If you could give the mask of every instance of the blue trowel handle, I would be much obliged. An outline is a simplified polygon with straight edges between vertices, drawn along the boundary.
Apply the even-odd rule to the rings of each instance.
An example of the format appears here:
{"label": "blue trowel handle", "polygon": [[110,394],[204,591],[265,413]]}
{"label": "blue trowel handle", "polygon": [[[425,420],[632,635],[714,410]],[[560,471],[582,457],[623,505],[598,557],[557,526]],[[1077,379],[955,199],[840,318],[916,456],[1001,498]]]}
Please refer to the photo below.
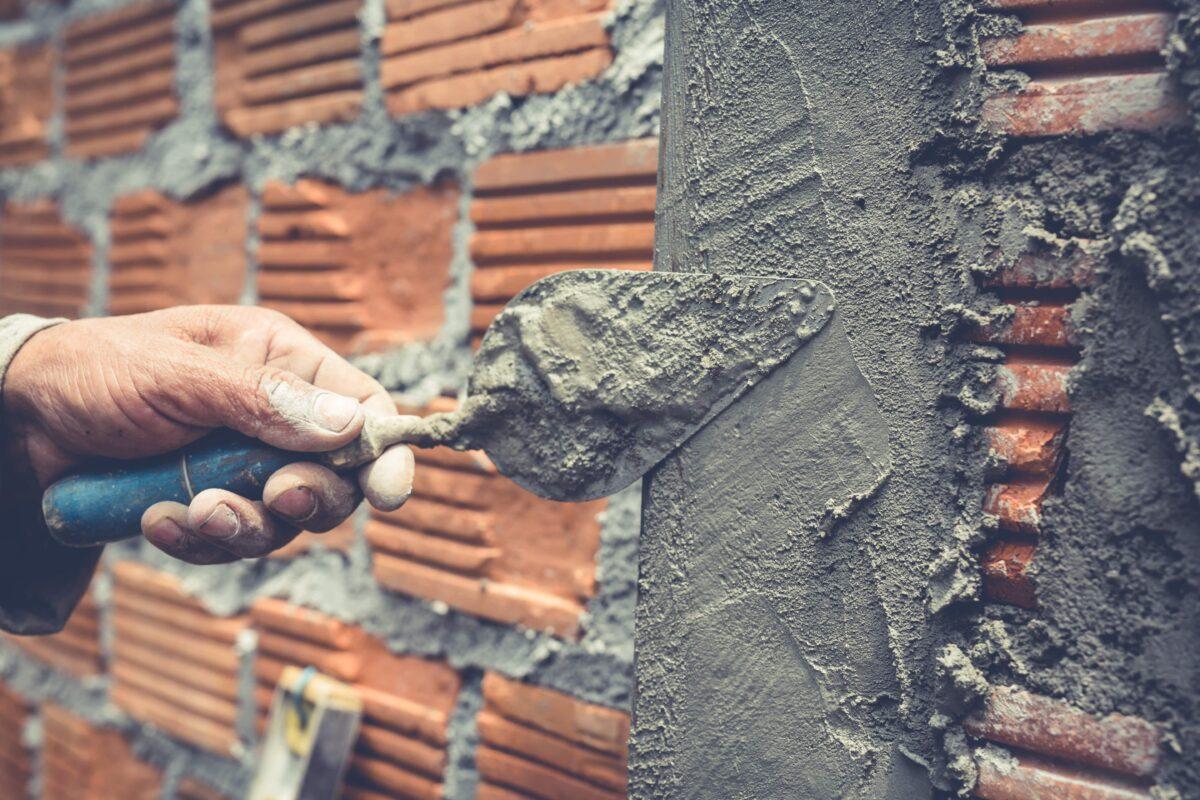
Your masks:
{"label": "blue trowel handle", "polygon": [[148,507],[160,501],[174,501],[186,504],[200,491],[211,488],[223,488],[252,499],[261,499],[263,487],[270,475],[285,465],[305,459],[306,455],[273,448],[257,440],[223,429],[202,439],[184,449],[161,456],[135,461],[110,461],[95,469],[65,477],[48,488],[43,497],[43,513],[51,535],[62,544],[78,547],[95,546],[140,535],[140,517]]}

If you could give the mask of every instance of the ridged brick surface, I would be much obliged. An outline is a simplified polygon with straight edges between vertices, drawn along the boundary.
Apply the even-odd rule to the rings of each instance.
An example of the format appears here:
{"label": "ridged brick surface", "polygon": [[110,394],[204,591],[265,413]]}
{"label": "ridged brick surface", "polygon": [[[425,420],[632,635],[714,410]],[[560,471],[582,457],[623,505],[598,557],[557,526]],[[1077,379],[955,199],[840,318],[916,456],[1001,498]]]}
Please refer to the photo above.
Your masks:
{"label": "ridged brick surface", "polygon": [[92,594],[88,591],[76,608],[60,633],[43,636],[21,636],[5,635],[5,638],[45,664],[78,678],[99,674],[104,667],[100,647],[100,610]]}
{"label": "ridged brick surface", "polygon": [[382,61],[381,76],[390,110],[397,115],[432,109],[447,109],[475,105],[500,92],[519,95],[554,92],[568,85],[596,77],[613,62],[604,21],[610,0],[390,0],[386,3],[388,24],[381,43]]}
{"label": "ridged brick surface", "polygon": [[1155,727],[1138,718],[1115,714],[1103,717],[1086,714],[1061,701],[1035,695],[1017,688],[995,687],[983,707],[965,721],[964,726],[973,737],[1016,749],[1016,764],[997,765],[993,759],[981,758],[976,796],[990,800],[1139,800],[1150,797],[1148,781],[1154,774],[1160,761],[1161,735]]}
{"label": "ridged brick surface", "polygon": [[476,757],[482,783],[477,796],[482,800],[511,800],[516,797],[545,800],[619,800],[626,797],[627,753],[629,714],[585,702],[555,691],[511,680],[490,672],[483,681],[485,705],[476,718],[481,742]]}
{"label": "ridged brick surface", "polygon": [[46,800],[158,800],[162,793],[163,776],[156,768],[136,758],[127,740],[119,731],[96,727],[57,704],[47,703],[41,709],[43,727],[42,772],[43,787],[42,796]]}
{"label": "ridged brick surface", "polygon": [[1175,17],[1167,3],[1124,5],[1101,1],[1065,3],[1052,0],[1005,2],[990,3],[995,11],[1017,14],[1024,26],[1018,34],[981,40],[981,53],[986,64],[993,69],[1017,68],[1034,78],[1020,93],[998,95],[987,100],[982,114],[985,127],[1012,135],[1032,137],[1092,133],[1116,129],[1149,130],[1183,120],[1186,111],[1178,90],[1167,77],[1160,54]]}
{"label": "ridged brick surface", "polygon": [[28,795],[29,783],[33,770],[33,754],[23,741],[25,728],[32,710],[31,703],[4,684],[0,684],[0,796],[7,798],[22,798]]}
{"label": "ridged brick surface", "polygon": [[357,17],[362,7],[361,0],[214,0],[212,14],[216,59],[216,102],[224,123],[239,136],[273,133],[304,123],[329,123],[349,120],[358,114],[362,100],[362,77],[359,56],[362,38]]}
{"label": "ridged brick surface", "polygon": [[79,20],[66,28],[64,38],[66,135],[68,155],[87,158],[131,152],[140,148],[152,133],[172,120],[179,111],[174,87],[175,59],[174,2],[141,2]]}
{"label": "ridged brick surface", "polygon": [[47,140],[48,126],[53,109],[53,51],[48,44],[29,44],[0,50],[0,167],[28,164],[49,156],[49,145]]}
{"label": "ridged brick surface", "polygon": [[239,633],[249,625],[246,617],[220,618],[209,613],[199,601],[183,593],[178,578],[129,560],[114,564],[114,647],[112,700],[132,716],[153,725],[182,740],[223,755],[229,755],[239,741],[236,734],[238,665],[239,657],[235,644]]}
{"label": "ridged brick surface", "polygon": [[245,289],[248,194],[242,186],[230,185],[194,202],[180,203],[150,189],[116,199],[110,215],[111,243],[110,249],[109,314],[131,314],[185,304],[211,303],[236,304]]}
{"label": "ridged brick surface", "polygon": [[342,353],[366,352],[408,341],[431,339],[439,330],[444,318],[442,297],[450,282],[449,266],[452,255],[452,230],[458,216],[458,188],[449,182],[396,194],[379,190],[354,195],[328,183],[305,179],[290,185],[272,181],[264,188],[258,229],[261,239],[257,253],[260,303],[288,314]]}
{"label": "ridged brick surface", "polygon": [[616,144],[497,156],[483,163],[476,172],[471,217],[477,229],[470,246],[476,268],[470,283],[475,305],[470,325],[476,340],[506,302],[528,285],[549,274],[579,268],[648,269],[652,268],[658,146],[656,138]]}
{"label": "ridged brick surface", "polygon": [[[500,475],[482,453],[434,449],[417,449],[413,496],[396,513],[373,512],[367,529],[377,581],[395,591],[446,604],[467,613],[508,624],[517,624],[571,638],[579,634],[579,617],[595,590],[595,557],[599,544],[599,515],[604,502],[556,503],[538,498]],[[451,410],[455,403],[443,399],[431,404],[427,411]]]}
{"label": "ridged brick surface", "polygon": [[62,220],[57,205],[52,201],[44,200],[25,204],[7,203],[0,218],[0,314],[23,312],[50,317],[77,317],[83,315],[89,300],[92,269],[90,242],[82,233]]}
{"label": "ridged brick surface", "polygon": [[364,799],[395,797],[435,800],[441,797],[446,762],[447,724],[461,685],[459,675],[443,662],[391,653],[381,641],[336,618],[277,599],[265,598],[255,602],[251,614],[259,638],[255,669],[257,680],[256,701],[261,726],[265,721],[274,688],[286,665],[311,666],[336,679],[351,684],[363,699],[364,711],[359,735],[347,773],[344,797]]}

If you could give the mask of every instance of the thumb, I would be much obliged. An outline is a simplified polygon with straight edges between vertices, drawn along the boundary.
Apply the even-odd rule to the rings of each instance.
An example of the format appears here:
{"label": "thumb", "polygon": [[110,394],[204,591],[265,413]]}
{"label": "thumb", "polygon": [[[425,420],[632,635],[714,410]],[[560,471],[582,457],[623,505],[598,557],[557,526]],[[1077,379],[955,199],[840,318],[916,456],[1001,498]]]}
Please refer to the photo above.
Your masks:
{"label": "thumb", "polygon": [[211,402],[205,404],[211,409],[212,425],[226,426],[280,448],[303,452],[320,452],[334,449],[352,441],[361,431],[364,420],[363,405],[354,398],[318,388],[287,371],[267,366],[247,366],[230,362],[220,362],[213,365]]}

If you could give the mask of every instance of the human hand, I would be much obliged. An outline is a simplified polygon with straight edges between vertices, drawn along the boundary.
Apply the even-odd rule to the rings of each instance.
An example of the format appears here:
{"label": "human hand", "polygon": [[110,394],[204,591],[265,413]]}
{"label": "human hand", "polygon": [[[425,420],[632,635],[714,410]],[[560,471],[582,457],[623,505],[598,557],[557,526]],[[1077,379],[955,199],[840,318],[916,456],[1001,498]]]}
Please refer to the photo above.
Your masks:
{"label": "human hand", "polygon": [[[11,362],[2,391],[6,437],[42,489],[76,467],[95,457],[136,458],[173,451],[222,426],[290,451],[313,452],[331,451],[353,440],[363,427],[364,413],[395,414],[395,407],[384,389],[284,315],[259,307],[193,306],[122,317],[78,320],[35,333]],[[290,541],[301,529],[322,532],[333,528],[353,512],[364,495],[379,510],[397,509],[411,493],[414,463],[411,450],[399,444],[357,472],[357,483],[315,463],[299,462],[276,471],[265,484],[261,503],[218,489],[203,490],[187,505],[163,501],[146,510],[141,523],[145,537],[170,555],[196,564],[212,564],[265,555]]]}

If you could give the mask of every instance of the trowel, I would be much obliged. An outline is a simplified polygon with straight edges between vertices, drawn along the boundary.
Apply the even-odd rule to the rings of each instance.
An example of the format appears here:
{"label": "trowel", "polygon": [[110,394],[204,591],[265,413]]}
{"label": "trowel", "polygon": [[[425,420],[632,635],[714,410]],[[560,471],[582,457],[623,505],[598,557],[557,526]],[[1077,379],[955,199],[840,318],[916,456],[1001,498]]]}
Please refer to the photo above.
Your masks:
{"label": "trowel", "polygon": [[532,492],[555,501],[582,501],[609,495],[633,483],[814,338],[835,311],[831,290],[813,281],[775,277],[579,269],[550,275],[521,292],[491,323],[474,358],[465,398],[456,411],[428,416],[369,416],[359,437],[344,448],[321,454],[288,452],[229,431],[218,431],[179,451],[139,461],[110,461],[56,482],[44,494],[43,511],[50,533],[64,545],[93,546],[138,535],[142,511],[160,500],[188,503],[201,490],[220,487],[257,500],[270,474],[294,461],[317,461],[342,472],[367,463],[395,443],[485,451],[501,473]]}

